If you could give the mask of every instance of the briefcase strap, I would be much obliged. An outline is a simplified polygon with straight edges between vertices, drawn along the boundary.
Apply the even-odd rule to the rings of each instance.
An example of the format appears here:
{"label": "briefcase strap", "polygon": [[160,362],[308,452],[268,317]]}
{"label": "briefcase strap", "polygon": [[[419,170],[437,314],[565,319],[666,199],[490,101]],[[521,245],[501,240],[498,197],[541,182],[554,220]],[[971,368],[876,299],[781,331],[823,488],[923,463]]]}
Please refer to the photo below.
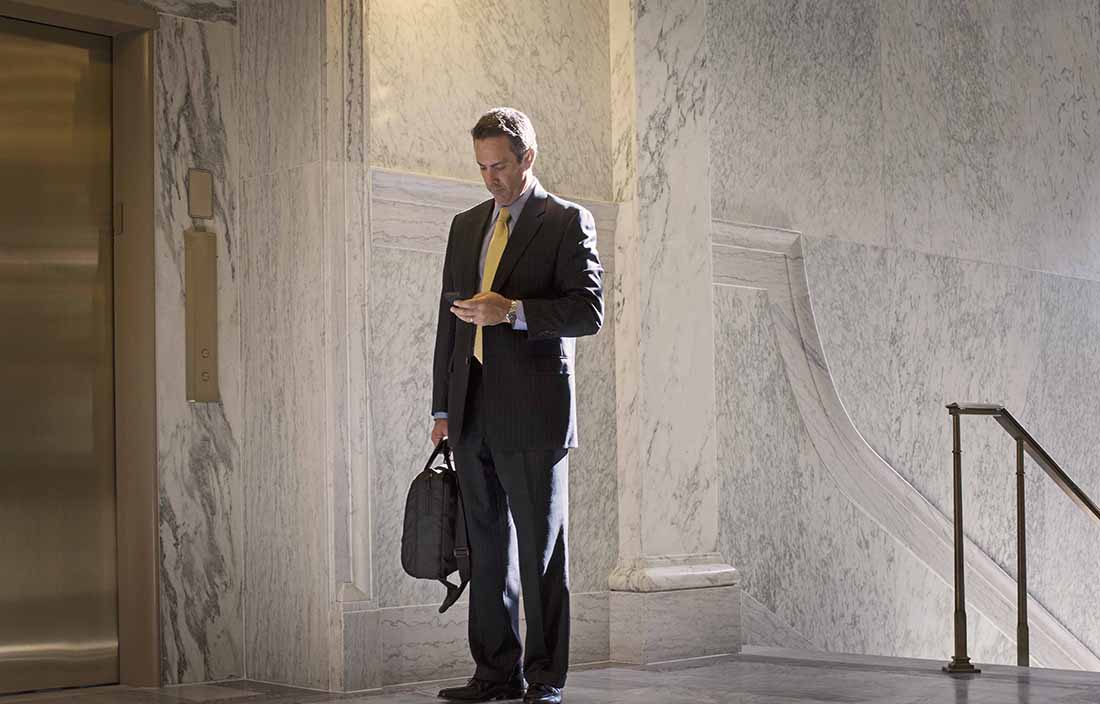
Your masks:
{"label": "briefcase strap", "polygon": [[447,468],[453,471],[451,456],[451,452],[446,438],[443,438],[437,445],[428,460],[424,468],[426,470],[431,469],[433,461],[442,453]]}
{"label": "briefcase strap", "polygon": [[461,492],[456,481],[454,485],[457,493],[455,525],[454,554],[457,562],[460,584],[455,586],[448,580],[439,580],[447,588],[447,594],[438,612],[443,613],[457,601],[469,583],[471,570],[470,555],[463,502]]}

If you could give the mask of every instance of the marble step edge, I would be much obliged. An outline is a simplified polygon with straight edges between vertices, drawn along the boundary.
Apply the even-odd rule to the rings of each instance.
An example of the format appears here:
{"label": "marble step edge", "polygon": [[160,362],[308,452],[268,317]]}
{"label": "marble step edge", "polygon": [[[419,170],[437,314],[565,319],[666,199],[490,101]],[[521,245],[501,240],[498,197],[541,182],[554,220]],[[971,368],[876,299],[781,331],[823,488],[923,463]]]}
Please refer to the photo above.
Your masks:
{"label": "marble step edge", "polygon": [[723,561],[722,556],[714,552],[700,554],[645,556],[620,560],[609,576],[608,583],[611,591],[647,593],[718,587],[735,586],[739,583],[736,569]]}

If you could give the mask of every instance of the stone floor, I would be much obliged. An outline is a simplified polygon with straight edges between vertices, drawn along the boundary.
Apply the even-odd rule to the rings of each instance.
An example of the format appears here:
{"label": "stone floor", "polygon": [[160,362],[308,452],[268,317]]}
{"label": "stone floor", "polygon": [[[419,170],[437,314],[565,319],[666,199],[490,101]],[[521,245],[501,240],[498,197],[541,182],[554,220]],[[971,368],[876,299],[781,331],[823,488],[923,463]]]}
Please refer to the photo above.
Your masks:
{"label": "stone floor", "polygon": [[[589,667],[571,673],[564,701],[574,704],[834,704],[838,702],[888,704],[1083,704],[1100,702],[1100,674],[993,666],[984,667],[981,675],[955,679],[940,672],[940,661],[834,655],[749,647],[742,655],[642,667],[611,665]],[[317,702],[339,702],[343,704],[428,704],[434,701],[440,683],[399,688],[373,694],[335,695],[244,681],[209,685],[197,685],[152,689],[111,687],[0,697],[0,704],[225,704],[305,704]]]}

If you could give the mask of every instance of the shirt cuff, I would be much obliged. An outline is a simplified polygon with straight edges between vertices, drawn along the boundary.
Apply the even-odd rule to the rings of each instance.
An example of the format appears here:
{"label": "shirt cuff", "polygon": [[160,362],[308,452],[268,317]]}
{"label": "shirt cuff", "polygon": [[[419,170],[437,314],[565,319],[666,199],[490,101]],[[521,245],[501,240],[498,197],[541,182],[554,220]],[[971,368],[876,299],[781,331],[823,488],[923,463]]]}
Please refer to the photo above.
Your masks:
{"label": "shirt cuff", "polygon": [[440,419],[448,419],[448,412],[433,412],[432,415],[433,419],[439,420]]}
{"label": "shirt cuff", "polygon": [[513,329],[519,331],[525,331],[528,329],[524,311],[523,302],[519,301],[517,306],[516,319],[512,326]]}

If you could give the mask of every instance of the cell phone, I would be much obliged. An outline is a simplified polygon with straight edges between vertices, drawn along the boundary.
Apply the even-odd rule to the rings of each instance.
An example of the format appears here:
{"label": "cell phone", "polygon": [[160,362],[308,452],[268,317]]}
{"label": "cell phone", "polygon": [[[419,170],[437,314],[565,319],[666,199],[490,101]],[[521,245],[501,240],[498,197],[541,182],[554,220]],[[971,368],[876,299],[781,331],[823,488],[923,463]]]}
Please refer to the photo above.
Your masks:
{"label": "cell phone", "polygon": [[460,300],[464,298],[464,297],[460,292],[456,291],[448,291],[443,294],[443,299],[449,304],[453,305],[456,300]]}

